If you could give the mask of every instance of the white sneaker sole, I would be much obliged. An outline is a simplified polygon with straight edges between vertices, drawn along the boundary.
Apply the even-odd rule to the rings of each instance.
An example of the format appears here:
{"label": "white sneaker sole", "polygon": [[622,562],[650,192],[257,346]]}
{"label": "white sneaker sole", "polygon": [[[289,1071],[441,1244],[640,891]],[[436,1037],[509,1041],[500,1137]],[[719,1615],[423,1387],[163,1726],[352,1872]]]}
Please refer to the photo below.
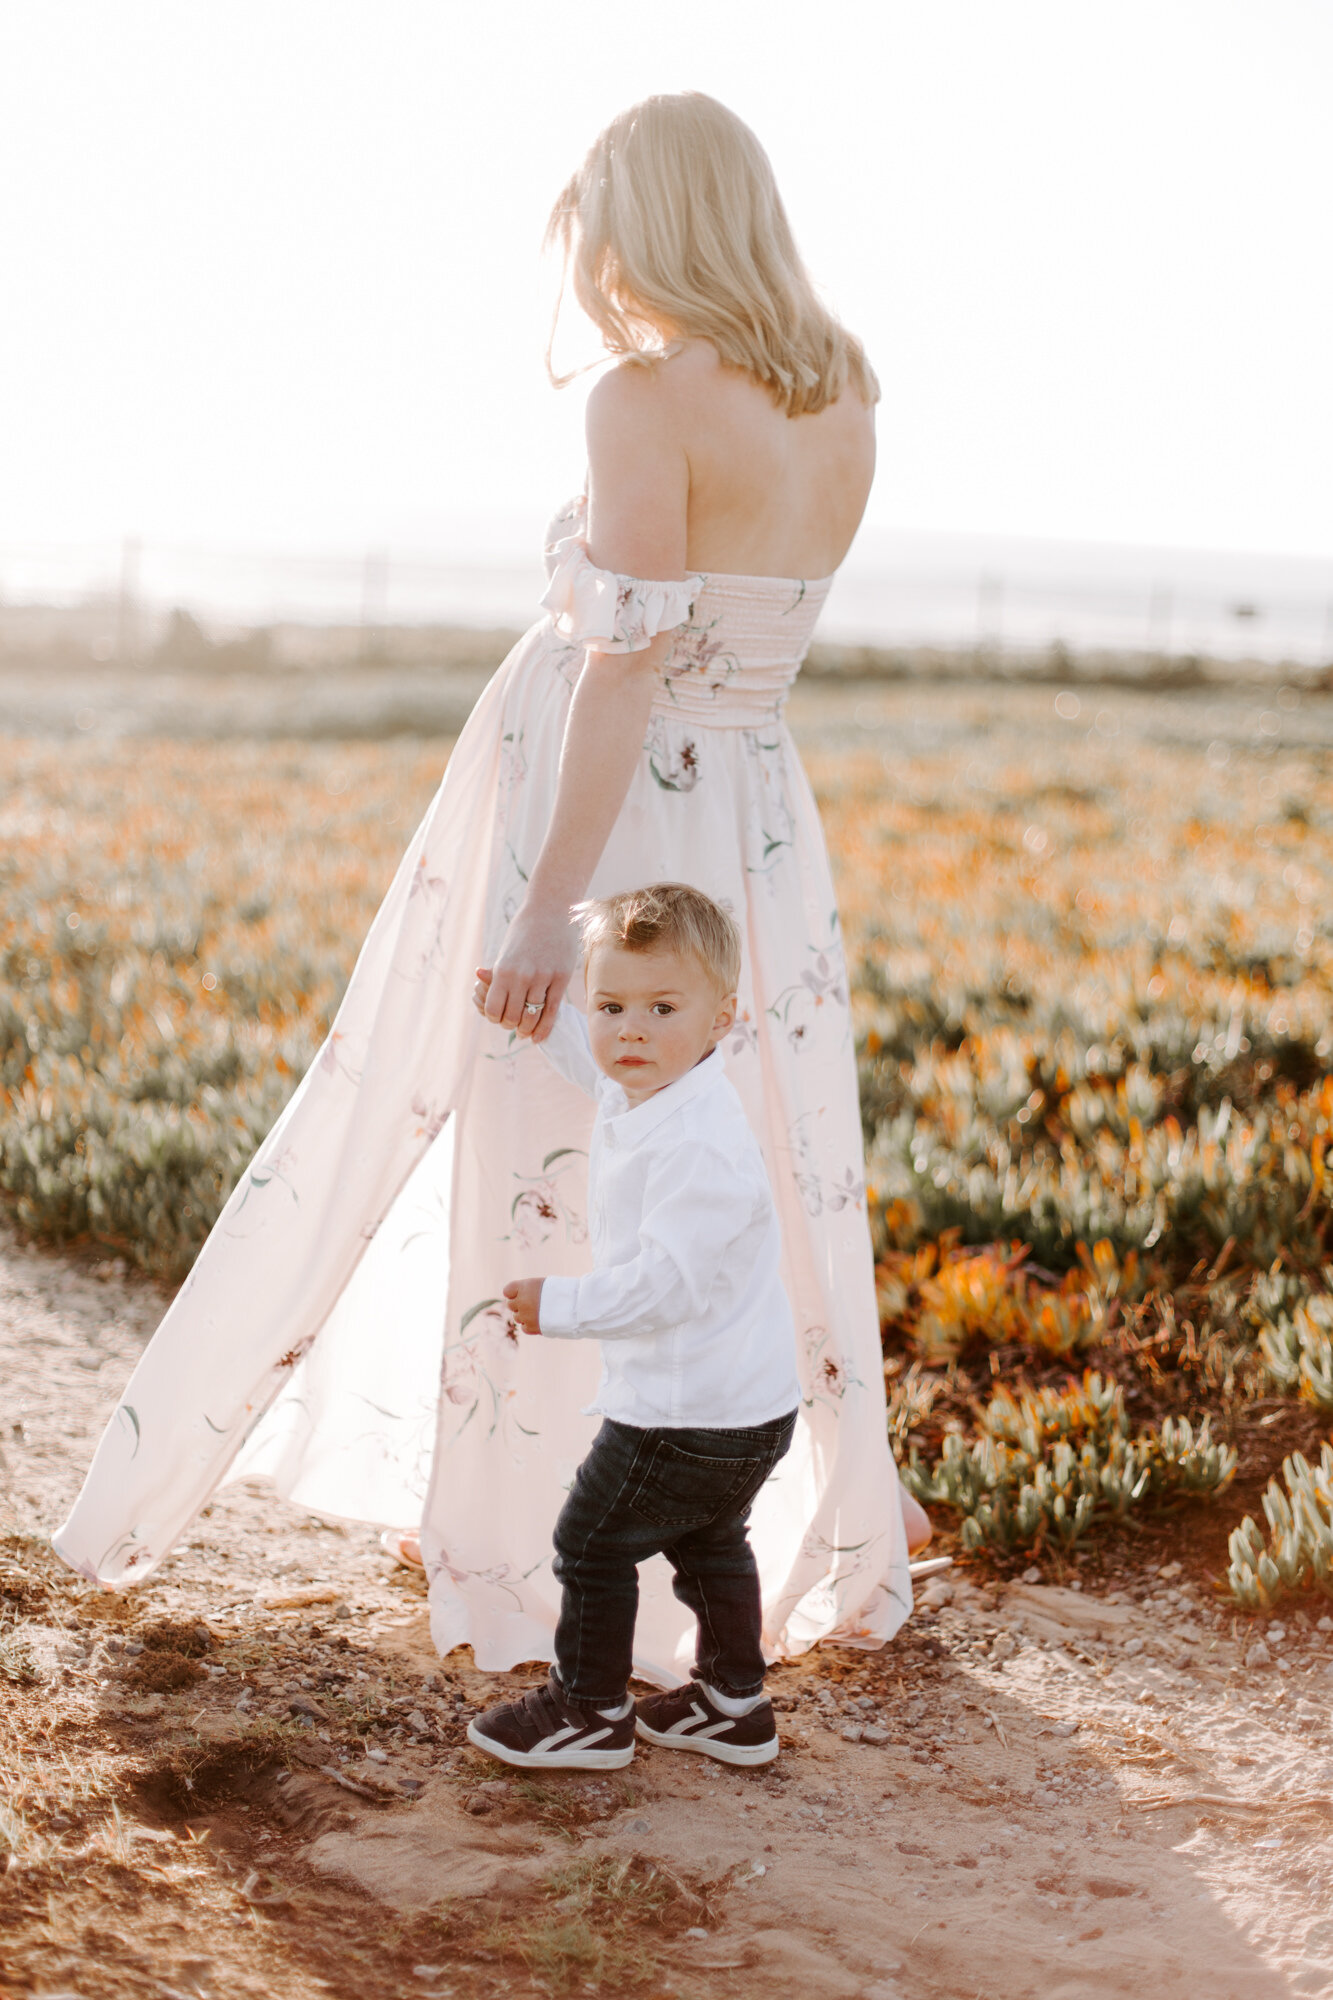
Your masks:
{"label": "white sneaker sole", "polygon": [[532,1769],[577,1769],[602,1770],[623,1768],[633,1760],[635,1748],[634,1743],[616,1749],[562,1750],[524,1752],[519,1751],[486,1736],[474,1722],[469,1722],[466,1733],[468,1740],[476,1747],[512,1767]]}
{"label": "white sneaker sole", "polygon": [[772,1762],[780,1753],[780,1743],[776,1734],[770,1741],[754,1745],[726,1745],[713,1738],[655,1731],[640,1718],[636,1722],[637,1735],[656,1745],[675,1750],[692,1751],[733,1766],[755,1766]]}

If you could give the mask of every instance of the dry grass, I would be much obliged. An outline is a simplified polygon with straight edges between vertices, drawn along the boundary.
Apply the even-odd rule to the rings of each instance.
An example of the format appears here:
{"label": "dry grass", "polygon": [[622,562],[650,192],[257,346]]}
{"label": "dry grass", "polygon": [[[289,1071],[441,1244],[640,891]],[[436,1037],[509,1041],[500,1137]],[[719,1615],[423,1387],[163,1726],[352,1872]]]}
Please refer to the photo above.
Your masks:
{"label": "dry grass", "polygon": [[660,1864],[637,1857],[585,1857],[554,1873],[544,1885],[541,1903],[491,1927],[481,1934],[486,1947],[507,1958],[519,1957],[543,1990],[557,1995],[581,1990],[613,1994],[638,1990],[661,1976],[669,1944],[689,1925],[701,1925],[708,1917],[707,1893],[688,1884]]}
{"label": "dry grass", "polygon": [[[88,2000],[138,2000],[146,1992],[233,1993],[376,2000],[431,1988],[412,1968],[435,1963],[474,2000],[526,1991],[637,1992],[661,1970],[671,1943],[705,1906],[699,1891],[656,1864],[576,1858],[497,1922],[492,1903],[463,1903],[410,1919],[308,1869],[299,1856],[308,1837],[375,1808],[390,1815],[411,1810],[398,1787],[360,1778],[354,1797],[325,1778],[322,1768],[354,1752],[403,1687],[430,1703],[421,1675],[359,1640],[345,1655],[368,1675],[357,1705],[320,1690],[329,1719],[324,1741],[293,1716],[234,1712],[237,1683],[252,1685],[267,1699],[311,1668],[309,1627],[248,1625],[216,1638],[195,1618],[155,1614],[139,1596],[94,1592],[58,1564],[38,1537],[13,1534],[0,1543],[0,1663],[12,1663],[0,1734],[0,1993],[76,1990]],[[594,1784],[578,1773],[531,1781],[515,1773],[500,1813],[544,1832],[572,1835],[639,1801],[640,1783],[624,1774]],[[486,1773],[473,1756],[438,1765],[437,1779],[471,1791]],[[228,1669],[215,1687],[202,1662]]]}

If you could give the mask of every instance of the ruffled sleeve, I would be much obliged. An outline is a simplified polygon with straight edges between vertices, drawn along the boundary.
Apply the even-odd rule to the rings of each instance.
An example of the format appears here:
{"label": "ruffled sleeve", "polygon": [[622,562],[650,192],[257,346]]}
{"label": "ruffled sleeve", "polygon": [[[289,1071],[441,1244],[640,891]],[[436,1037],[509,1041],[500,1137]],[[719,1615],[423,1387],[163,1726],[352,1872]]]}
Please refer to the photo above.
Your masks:
{"label": "ruffled sleeve", "polygon": [[552,524],[559,532],[546,546],[546,562],[550,582],[540,601],[563,637],[603,653],[628,653],[646,649],[657,635],[684,623],[706,578],[693,574],[680,581],[647,581],[601,569],[592,564],[583,535],[583,509],[577,502]]}

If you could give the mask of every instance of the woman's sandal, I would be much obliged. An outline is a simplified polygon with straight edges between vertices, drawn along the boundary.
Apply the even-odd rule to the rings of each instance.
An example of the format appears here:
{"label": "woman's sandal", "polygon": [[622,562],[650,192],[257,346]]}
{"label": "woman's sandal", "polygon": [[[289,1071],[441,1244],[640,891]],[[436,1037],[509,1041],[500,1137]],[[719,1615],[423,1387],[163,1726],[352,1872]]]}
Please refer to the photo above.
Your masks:
{"label": "woman's sandal", "polygon": [[420,1552],[419,1532],[415,1530],[396,1531],[385,1529],[380,1536],[380,1546],[385,1553],[393,1558],[396,1563],[409,1569],[424,1570],[424,1564]]}

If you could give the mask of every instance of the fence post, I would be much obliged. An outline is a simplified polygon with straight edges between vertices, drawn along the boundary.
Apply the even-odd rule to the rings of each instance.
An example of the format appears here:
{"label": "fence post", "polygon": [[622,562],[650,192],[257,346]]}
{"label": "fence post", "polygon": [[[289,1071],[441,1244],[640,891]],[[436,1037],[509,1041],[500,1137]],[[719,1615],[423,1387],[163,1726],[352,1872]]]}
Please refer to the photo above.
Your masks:
{"label": "fence post", "polygon": [[1148,640],[1149,650],[1160,655],[1170,655],[1171,633],[1173,614],[1173,589],[1168,583],[1156,582],[1151,587],[1148,612]]}
{"label": "fence post", "polygon": [[371,636],[387,622],[389,571],[389,558],[386,550],[368,550],[365,555],[362,570],[361,623],[361,661],[366,663],[378,657],[382,649]]}
{"label": "fence post", "polygon": [[117,604],[116,660],[120,667],[132,667],[138,663],[139,642],[138,593],[140,563],[142,544],[138,537],[123,538]]}
{"label": "fence post", "polygon": [[1002,645],[1004,582],[1000,576],[984,572],[979,576],[977,604],[977,656],[979,661],[989,653],[999,655]]}

